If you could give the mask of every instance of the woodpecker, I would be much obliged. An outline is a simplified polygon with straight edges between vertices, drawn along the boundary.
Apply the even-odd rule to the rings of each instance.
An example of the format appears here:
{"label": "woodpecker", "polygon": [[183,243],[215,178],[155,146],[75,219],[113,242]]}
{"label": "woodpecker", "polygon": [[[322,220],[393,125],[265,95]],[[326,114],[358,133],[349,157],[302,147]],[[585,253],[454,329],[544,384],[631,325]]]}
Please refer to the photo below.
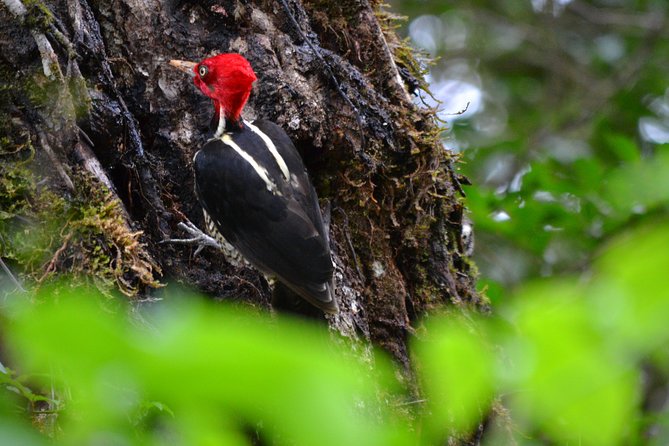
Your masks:
{"label": "woodpecker", "polygon": [[329,245],[329,236],[320,210],[316,193],[299,154],[289,137],[281,127],[266,120],[246,121],[241,118],[241,113],[250,95],[256,76],[249,62],[240,54],[226,53],[207,58],[198,63],[176,60],[169,61],[171,65],[192,76],[195,86],[213,101],[216,132],[194,156],[195,192],[202,207],[207,231],[222,244],[230,244],[252,265],[265,274],[274,277],[302,298],[327,313],[336,313],[338,309],[334,296],[333,267]]}

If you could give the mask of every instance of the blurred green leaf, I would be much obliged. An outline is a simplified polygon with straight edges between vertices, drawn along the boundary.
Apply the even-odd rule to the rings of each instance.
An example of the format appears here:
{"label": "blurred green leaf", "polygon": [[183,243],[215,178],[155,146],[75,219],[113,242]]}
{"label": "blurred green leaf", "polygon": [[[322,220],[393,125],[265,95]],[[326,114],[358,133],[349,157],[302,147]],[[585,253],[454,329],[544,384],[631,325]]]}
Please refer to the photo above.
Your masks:
{"label": "blurred green leaf", "polygon": [[[17,313],[9,337],[14,357],[25,367],[34,370],[59,370],[57,378],[73,395],[63,424],[64,441],[87,442],[102,430],[122,435],[127,431],[127,414],[141,406],[143,400],[159,401],[171,409],[179,423],[165,422],[175,425],[187,445],[187,438],[211,438],[213,443],[239,434],[238,422],[262,423],[268,435],[286,439],[293,444],[400,444],[408,433],[401,424],[383,427],[365,406],[373,406],[377,392],[389,388],[382,379],[380,389],[360,362],[332,345],[326,332],[302,323],[253,317],[220,306],[214,311],[200,302],[164,309],[157,318],[154,331],[131,326],[117,313],[102,313],[98,300],[75,290],[68,295],[61,295],[57,302],[49,301]],[[385,364],[377,362],[378,377],[389,376]],[[237,427],[237,431],[222,428],[221,423]],[[192,410],[199,415],[192,417],[184,416]],[[203,413],[211,413],[211,419],[201,417]]]}
{"label": "blurred green leaf", "polygon": [[614,133],[604,133],[603,137],[610,151],[615,154],[620,161],[628,163],[634,163],[640,161],[640,150],[637,144],[630,138],[624,134]]}
{"label": "blurred green leaf", "polygon": [[495,281],[488,279],[483,278],[477,282],[477,290],[487,296],[493,306],[496,306],[503,303],[505,295],[503,286],[499,283]]}
{"label": "blurred green leaf", "polygon": [[31,429],[29,425],[18,422],[16,420],[2,419],[0,422],[0,444],[5,445],[36,446],[48,445],[47,440]]}
{"label": "blurred green leaf", "polygon": [[662,206],[666,207],[669,203],[669,146],[662,146],[656,156],[634,164],[627,165],[616,170],[609,176],[606,186],[605,195],[614,208],[626,216],[633,213],[642,214],[657,206]]}
{"label": "blurred green leaf", "polygon": [[[44,290],[33,304],[14,293],[4,306],[3,333],[16,367],[31,376],[29,393],[12,391],[13,397],[40,402],[39,386],[58,389],[59,399],[44,399],[58,414],[57,444],[123,443],[128,444],[247,444],[250,435],[280,444],[436,444],[467,439],[485,419],[507,420],[507,428],[496,427],[489,435],[496,443],[610,445],[636,443],[651,429],[662,431],[666,413],[657,410],[641,414],[643,364],[653,364],[653,373],[666,380],[669,373],[665,356],[669,338],[669,295],[662,281],[669,268],[669,226],[643,226],[611,241],[596,260],[592,273],[584,279],[555,279],[526,286],[499,309],[500,316],[478,319],[466,314],[432,316],[411,344],[425,402],[413,412],[396,412],[398,389],[394,388],[393,370],[381,356],[373,358],[373,369],[351,351],[337,347],[327,332],[299,321],[261,317],[203,302],[190,296],[142,312],[143,318],[131,318],[119,302],[101,299],[92,292],[65,286]],[[3,366],[5,386],[25,382]],[[8,435],[22,435],[22,426],[10,418]]]}
{"label": "blurred green leaf", "polygon": [[475,428],[488,411],[493,397],[493,364],[492,355],[484,342],[484,335],[477,324],[463,319],[450,318],[432,321],[427,328],[428,336],[415,343],[417,365],[427,400],[427,414],[424,425],[427,444],[436,444],[448,435],[465,434]]}
{"label": "blurred green leaf", "polygon": [[[0,445],[22,445],[30,446],[47,445],[47,440],[36,432],[26,419],[21,417],[23,407],[18,402],[18,394],[12,385],[0,384]],[[0,373],[7,372],[5,368],[0,365]]]}
{"label": "blurred green leaf", "polygon": [[506,376],[508,383],[507,391],[513,395],[512,404],[515,413],[530,426],[537,426],[561,442],[577,442],[584,445],[621,444],[629,431],[630,421],[633,417],[638,399],[636,387],[638,377],[634,367],[606,348],[606,338],[591,322],[582,287],[566,283],[553,282],[532,287],[519,296],[511,317],[517,325],[518,337],[511,339],[511,363],[518,368]]}
{"label": "blurred green leaf", "polygon": [[669,269],[669,227],[665,226],[643,226],[614,240],[596,262],[597,281],[594,282],[592,292],[598,320],[616,341],[620,350],[635,352],[636,356],[649,354],[669,341],[669,326],[666,321],[669,310],[669,289],[666,285],[666,280]]}

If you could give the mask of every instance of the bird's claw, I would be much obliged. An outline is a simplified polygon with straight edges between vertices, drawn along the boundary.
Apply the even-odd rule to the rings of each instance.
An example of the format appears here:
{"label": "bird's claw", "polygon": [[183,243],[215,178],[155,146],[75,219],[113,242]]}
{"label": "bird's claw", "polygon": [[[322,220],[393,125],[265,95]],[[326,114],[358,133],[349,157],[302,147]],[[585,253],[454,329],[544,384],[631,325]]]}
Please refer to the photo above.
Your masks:
{"label": "bird's claw", "polygon": [[224,247],[215,239],[202,231],[198,227],[188,220],[184,222],[179,222],[177,226],[182,230],[190,235],[190,238],[176,239],[166,239],[161,241],[160,243],[169,243],[191,245],[198,245],[193,255],[197,255],[206,247],[211,247],[221,251]]}

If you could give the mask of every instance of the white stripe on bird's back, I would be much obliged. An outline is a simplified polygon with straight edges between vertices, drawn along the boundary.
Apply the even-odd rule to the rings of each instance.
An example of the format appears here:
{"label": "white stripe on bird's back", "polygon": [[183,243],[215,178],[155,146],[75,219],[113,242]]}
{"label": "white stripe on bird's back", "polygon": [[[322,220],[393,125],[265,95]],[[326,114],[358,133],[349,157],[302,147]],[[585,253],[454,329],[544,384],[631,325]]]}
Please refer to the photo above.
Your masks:
{"label": "white stripe on bird's back", "polygon": [[230,135],[226,133],[221,138],[222,142],[230,147],[246,161],[256,172],[265,183],[268,190],[269,191],[277,195],[279,192],[275,183],[269,178],[267,170],[258,163],[250,154],[246,152],[238,145],[233,141]]}
{"label": "white stripe on bird's back", "polygon": [[248,126],[251,130],[261,138],[276,161],[284,177],[288,181],[290,178],[290,173],[286,163],[283,158],[278,152],[275,145],[271,139],[263,132],[259,128],[248,121],[244,121],[244,124]]}

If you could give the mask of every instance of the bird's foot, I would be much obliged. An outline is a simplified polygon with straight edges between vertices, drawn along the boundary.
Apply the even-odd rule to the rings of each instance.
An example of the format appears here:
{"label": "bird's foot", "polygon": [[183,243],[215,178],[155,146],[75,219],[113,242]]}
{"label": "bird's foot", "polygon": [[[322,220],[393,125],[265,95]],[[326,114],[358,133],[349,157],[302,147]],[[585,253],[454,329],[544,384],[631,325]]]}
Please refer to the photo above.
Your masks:
{"label": "bird's foot", "polygon": [[179,222],[177,226],[182,230],[190,235],[190,238],[178,239],[166,239],[161,241],[160,243],[169,243],[191,245],[197,245],[194,255],[198,255],[200,251],[206,247],[211,247],[220,250],[224,250],[224,246],[214,238],[205,233],[187,219],[185,222]]}

